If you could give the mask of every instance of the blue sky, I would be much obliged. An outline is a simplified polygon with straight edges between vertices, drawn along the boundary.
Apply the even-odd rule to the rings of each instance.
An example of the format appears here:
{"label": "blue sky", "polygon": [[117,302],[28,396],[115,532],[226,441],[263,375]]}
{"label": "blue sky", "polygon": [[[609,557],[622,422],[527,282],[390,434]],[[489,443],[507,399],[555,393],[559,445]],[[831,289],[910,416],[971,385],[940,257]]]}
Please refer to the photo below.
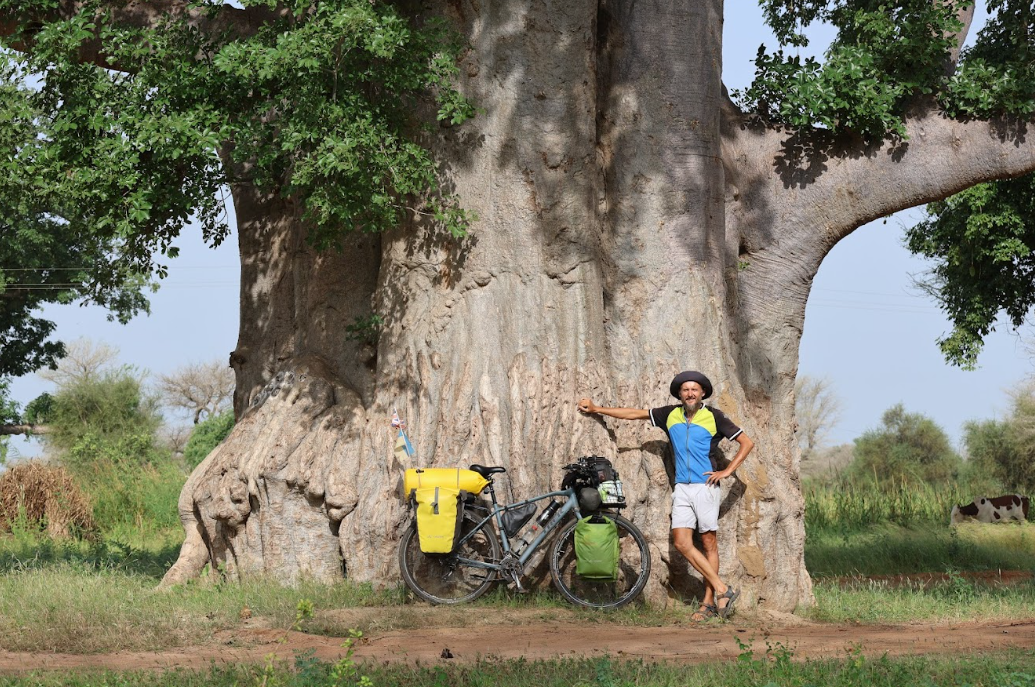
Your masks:
{"label": "blue sky", "polygon": [[[1022,342],[1003,327],[989,338],[976,371],[966,372],[945,364],[934,342],[951,328],[935,304],[912,287],[912,275],[921,274],[927,267],[901,245],[903,229],[921,215],[918,209],[861,228],[834,248],[818,273],[808,305],[800,359],[800,373],[827,378],[844,406],[843,418],[830,435],[830,443],[846,443],[879,424],[882,413],[896,403],[932,418],[957,442],[964,422],[1002,416],[1009,409],[1008,391],[1032,373],[1032,363]],[[226,359],[236,345],[238,326],[238,261],[234,236],[216,251],[203,247],[198,229],[188,228],[180,242],[181,256],[170,262],[169,276],[152,299],[152,316],[135,318],[128,326],[109,322],[101,309],[70,306],[48,308],[43,315],[58,322],[58,336],[66,341],[82,336],[118,347],[123,362],[157,373],[169,372],[188,363]],[[726,0],[724,79],[729,89],[746,86],[753,74],[752,59],[760,43],[774,44],[754,0]],[[24,404],[50,387],[32,374],[13,382],[14,398]],[[13,448],[22,456],[34,455],[36,446],[19,440]]]}

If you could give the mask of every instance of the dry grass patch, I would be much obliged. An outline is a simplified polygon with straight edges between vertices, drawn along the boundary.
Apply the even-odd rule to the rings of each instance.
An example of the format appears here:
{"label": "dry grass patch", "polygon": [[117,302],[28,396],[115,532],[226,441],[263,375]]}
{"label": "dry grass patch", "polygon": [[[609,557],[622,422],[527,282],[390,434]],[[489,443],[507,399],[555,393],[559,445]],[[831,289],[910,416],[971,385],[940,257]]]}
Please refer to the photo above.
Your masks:
{"label": "dry grass patch", "polygon": [[0,475],[0,531],[10,531],[20,521],[44,530],[52,538],[65,538],[74,531],[85,532],[94,530],[92,509],[89,501],[66,470],[62,467],[46,465],[36,460],[11,466]]}

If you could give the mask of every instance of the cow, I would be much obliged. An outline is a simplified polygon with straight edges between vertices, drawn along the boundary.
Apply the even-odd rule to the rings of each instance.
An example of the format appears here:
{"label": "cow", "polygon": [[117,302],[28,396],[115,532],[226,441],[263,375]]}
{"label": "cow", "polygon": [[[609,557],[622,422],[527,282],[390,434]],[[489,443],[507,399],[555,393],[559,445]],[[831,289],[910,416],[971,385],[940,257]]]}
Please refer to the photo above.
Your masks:
{"label": "cow", "polygon": [[954,505],[951,514],[951,524],[956,525],[968,519],[973,519],[982,523],[996,523],[1014,520],[1021,522],[1026,521],[1029,511],[1029,497],[1018,495],[1005,495],[991,498],[982,497],[966,505]]}

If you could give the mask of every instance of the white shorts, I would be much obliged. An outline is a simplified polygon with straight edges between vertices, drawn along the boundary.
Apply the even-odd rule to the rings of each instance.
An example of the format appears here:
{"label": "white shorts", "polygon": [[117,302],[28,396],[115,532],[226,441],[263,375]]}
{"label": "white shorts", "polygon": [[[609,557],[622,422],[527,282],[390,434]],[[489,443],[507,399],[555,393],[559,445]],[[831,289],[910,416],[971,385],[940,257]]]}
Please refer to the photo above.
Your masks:
{"label": "white shorts", "polygon": [[672,528],[687,528],[696,530],[700,532],[710,532],[718,530],[718,520],[721,498],[721,490],[719,485],[677,483],[674,488],[672,498]]}

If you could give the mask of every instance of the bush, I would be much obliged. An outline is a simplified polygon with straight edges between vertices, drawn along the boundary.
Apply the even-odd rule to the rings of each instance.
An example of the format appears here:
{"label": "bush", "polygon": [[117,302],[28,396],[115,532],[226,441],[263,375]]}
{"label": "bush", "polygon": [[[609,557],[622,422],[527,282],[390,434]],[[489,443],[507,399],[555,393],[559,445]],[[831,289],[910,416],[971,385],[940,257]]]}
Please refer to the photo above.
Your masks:
{"label": "bush", "polygon": [[94,503],[93,512],[96,523],[101,530],[120,539],[129,532],[142,533],[155,532],[179,526],[178,499],[186,479],[184,472],[172,462],[158,463],[127,469],[126,465],[120,465],[116,459],[100,459],[90,463],[81,473],[85,490],[92,494]]}
{"label": "bush", "polygon": [[90,502],[64,468],[32,461],[16,464],[0,474],[0,530],[9,531],[21,524],[46,532],[52,537],[66,537],[74,532],[85,532],[95,529]]}
{"label": "bush", "polygon": [[[0,424],[16,423],[19,422],[18,406],[10,397],[9,385],[11,381],[5,378],[0,378]],[[4,435],[0,435],[0,465],[3,465],[7,456],[9,445],[9,437]]]}
{"label": "bush", "polygon": [[48,432],[41,437],[54,452],[55,458],[73,475],[92,502],[94,522],[105,535],[151,532],[179,525],[177,502],[187,474],[172,460],[171,452],[158,447],[155,433],[161,422],[157,409],[157,400],[143,393],[141,379],[131,368],[123,367],[96,375],[69,378],[54,394],[49,413]]}
{"label": "bush", "polygon": [[143,394],[141,381],[131,368],[124,367],[103,374],[98,377],[88,377],[71,381],[56,392],[50,405],[48,432],[44,437],[47,444],[65,451],[72,449],[86,433],[105,439],[120,437],[129,434],[153,437],[161,422],[157,399]]}
{"label": "bush", "polygon": [[212,416],[196,425],[183,451],[184,460],[191,471],[198,466],[212,450],[228,436],[235,423],[234,413],[231,409]]}

